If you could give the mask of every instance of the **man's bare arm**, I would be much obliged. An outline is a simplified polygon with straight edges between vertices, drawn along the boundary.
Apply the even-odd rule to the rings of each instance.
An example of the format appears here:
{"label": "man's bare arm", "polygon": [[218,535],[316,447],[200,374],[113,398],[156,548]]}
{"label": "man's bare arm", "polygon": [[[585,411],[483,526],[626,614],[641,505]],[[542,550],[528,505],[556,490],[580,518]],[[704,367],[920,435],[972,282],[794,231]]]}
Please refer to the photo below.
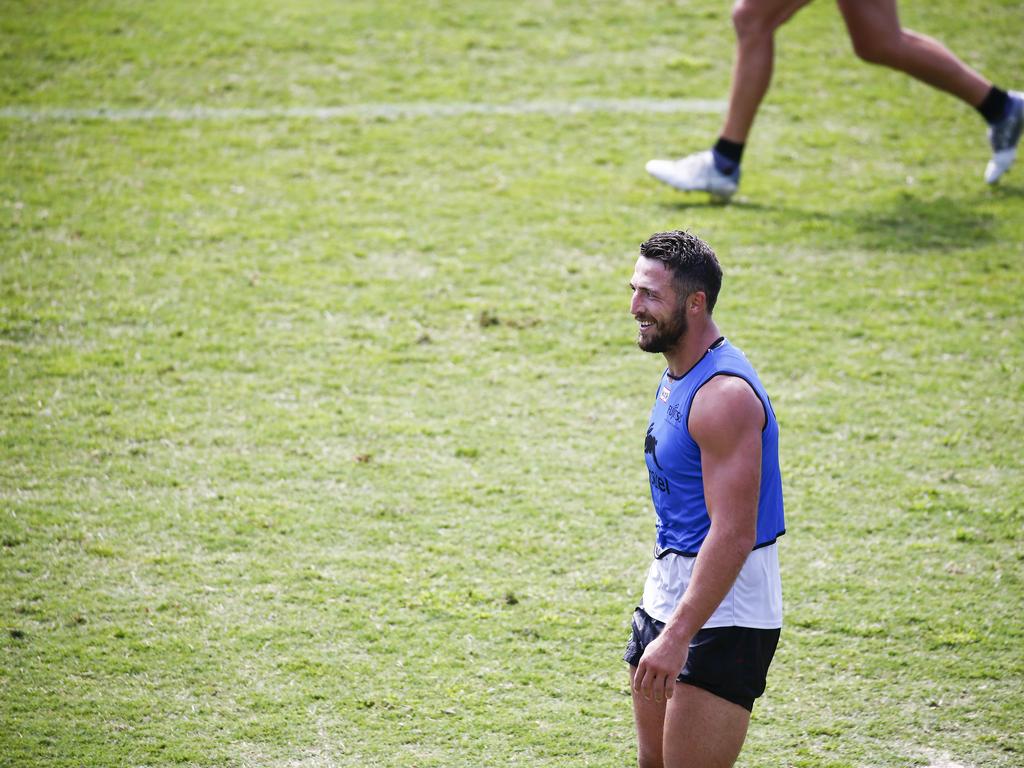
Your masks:
{"label": "man's bare arm", "polygon": [[634,686],[646,697],[653,695],[656,700],[671,697],[677,676],[685,662],[691,639],[710,617],[731,588],[755,542],[761,459],[761,435],[765,422],[765,412],[761,401],[745,381],[734,376],[717,376],[703,386],[694,398],[688,424],[690,433],[700,448],[705,499],[711,521],[710,530],[697,556],[690,584],[661,635],[648,648],[641,660],[634,678]]}

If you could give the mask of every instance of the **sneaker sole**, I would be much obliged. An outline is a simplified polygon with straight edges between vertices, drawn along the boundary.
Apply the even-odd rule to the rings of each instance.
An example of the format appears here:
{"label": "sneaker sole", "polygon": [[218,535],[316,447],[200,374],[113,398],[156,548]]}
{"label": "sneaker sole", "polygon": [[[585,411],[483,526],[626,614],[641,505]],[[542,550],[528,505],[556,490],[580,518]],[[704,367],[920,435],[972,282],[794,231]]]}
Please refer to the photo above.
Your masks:
{"label": "sneaker sole", "polygon": [[1015,160],[1017,148],[1012,148],[994,153],[993,157],[986,166],[985,175],[985,181],[990,184],[996,183],[1012,166]]}
{"label": "sneaker sole", "polygon": [[734,187],[727,191],[718,189],[698,188],[686,186],[676,182],[673,177],[667,174],[660,173],[656,167],[652,169],[652,164],[656,161],[651,161],[644,167],[649,175],[679,191],[688,192],[706,192],[712,196],[721,200],[727,200],[734,195],[738,187]]}

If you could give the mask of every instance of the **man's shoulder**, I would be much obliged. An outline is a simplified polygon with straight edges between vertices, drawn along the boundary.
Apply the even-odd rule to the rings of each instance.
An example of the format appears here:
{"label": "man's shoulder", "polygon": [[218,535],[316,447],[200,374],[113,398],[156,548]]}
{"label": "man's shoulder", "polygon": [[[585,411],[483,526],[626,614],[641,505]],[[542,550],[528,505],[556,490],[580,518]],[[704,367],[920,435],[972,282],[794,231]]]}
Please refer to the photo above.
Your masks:
{"label": "man's shoulder", "polygon": [[755,427],[760,430],[764,423],[765,415],[763,404],[750,383],[739,375],[724,373],[711,377],[695,394],[690,411],[689,422],[690,432],[699,443],[702,435],[717,435],[735,433]]}
{"label": "man's shoulder", "polygon": [[751,383],[741,375],[727,372],[721,372],[708,379],[695,394],[693,402],[694,409],[730,410],[735,409],[743,410],[754,407],[760,412],[760,400]]}

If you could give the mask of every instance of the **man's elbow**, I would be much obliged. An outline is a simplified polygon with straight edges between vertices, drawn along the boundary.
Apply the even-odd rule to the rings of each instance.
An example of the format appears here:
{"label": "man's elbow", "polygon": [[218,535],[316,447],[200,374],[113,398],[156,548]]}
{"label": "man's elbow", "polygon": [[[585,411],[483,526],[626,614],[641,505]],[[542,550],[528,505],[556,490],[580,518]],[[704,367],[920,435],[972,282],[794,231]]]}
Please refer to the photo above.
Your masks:
{"label": "man's elbow", "polygon": [[734,538],[737,549],[741,551],[745,554],[753,550],[756,543],[756,528],[739,531]]}
{"label": "man's elbow", "polygon": [[750,517],[743,515],[741,519],[717,516],[713,516],[710,535],[724,542],[728,542],[729,547],[745,557],[755,547],[757,534],[756,523],[756,513]]}
{"label": "man's elbow", "polygon": [[731,526],[728,534],[728,539],[735,548],[738,553],[743,553],[744,556],[754,549],[756,542],[757,533],[756,526],[756,518],[749,523],[739,524]]}

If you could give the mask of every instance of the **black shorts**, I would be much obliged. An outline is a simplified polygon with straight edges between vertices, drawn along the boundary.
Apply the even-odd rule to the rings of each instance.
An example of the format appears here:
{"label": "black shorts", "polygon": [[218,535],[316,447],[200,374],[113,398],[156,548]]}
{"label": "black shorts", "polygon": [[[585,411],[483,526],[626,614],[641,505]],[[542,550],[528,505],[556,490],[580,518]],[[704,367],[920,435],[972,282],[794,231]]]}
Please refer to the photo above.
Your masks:
{"label": "black shorts", "polygon": [[[741,627],[721,627],[699,630],[692,640],[686,663],[678,677],[679,682],[696,686],[752,711],[754,700],[764,694],[767,672],[775,652],[780,635],[780,629],[760,629]],[[643,609],[638,607],[633,615],[631,636],[623,659],[633,666],[637,666],[647,645],[659,636],[665,624],[650,617]]]}

